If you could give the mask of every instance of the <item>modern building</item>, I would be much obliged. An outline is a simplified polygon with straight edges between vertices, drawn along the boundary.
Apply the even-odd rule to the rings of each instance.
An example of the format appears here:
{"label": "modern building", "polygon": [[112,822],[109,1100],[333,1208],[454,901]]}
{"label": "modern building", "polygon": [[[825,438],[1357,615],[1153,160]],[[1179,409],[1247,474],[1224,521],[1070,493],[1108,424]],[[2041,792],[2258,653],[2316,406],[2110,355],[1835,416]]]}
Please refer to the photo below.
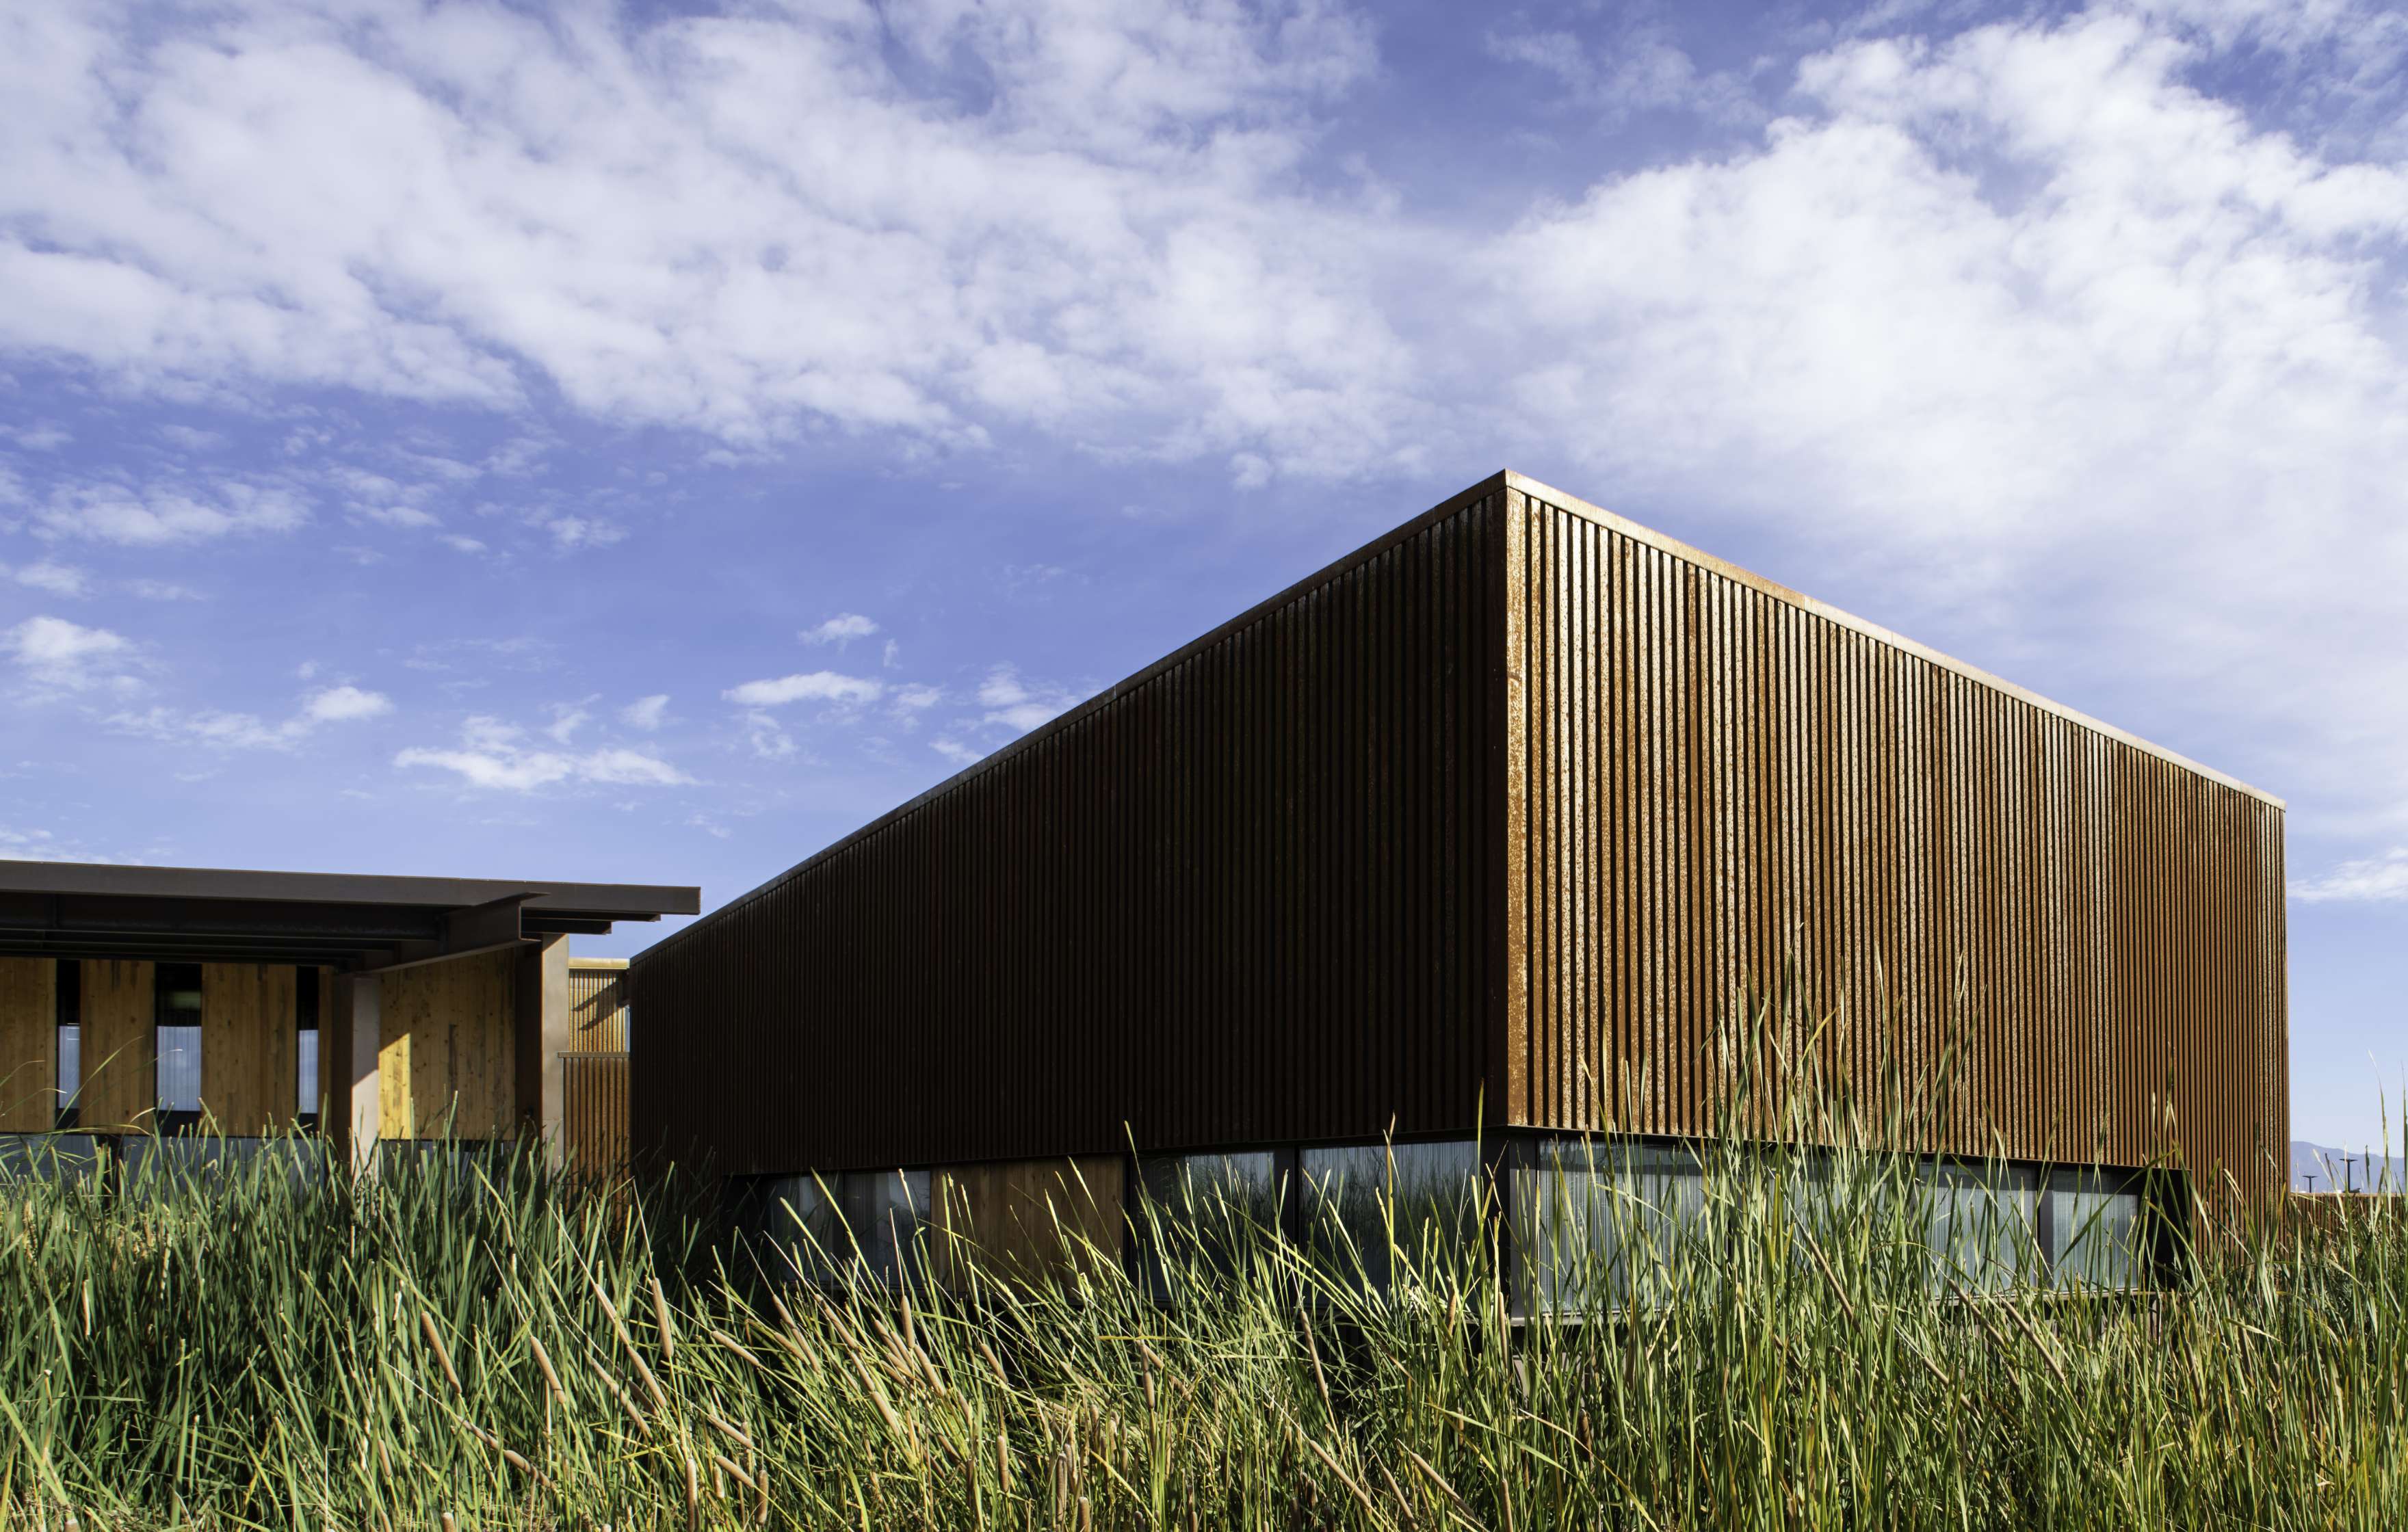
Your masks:
{"label": "modern building", "polygon": [[360,1162],[382,1140],[562,1140],[581,1109],[571,1056],[619,1050],[623,1100],[625,1018],[615,999],[617,964],[598,984],[594,960],[571,960],[568,938],[699,909],[697,888],[292,873],[33,862],[0,862],[0,1135],[55,1133],[103,1138],[205,1128],[233,1139],[313,1128]]}
{"label": "modern building", "polygon": [[2214,1196],[2278,1195],[2287,1121],[2282,802],[2263,793],[1517,474],[1481,482],[1129,678],[638,955],[626,980],[646,1025],[633,1047],[635,1141],[809,1201],[814,1176],[857,1232],[962,1203],[981,1225],[1075,1179],[1105,1205],[1187,1168],[1312,1198],[1391,1163],[1489,1187],[1527,1210],[1579,1135],[1611,1134],[1677,1174],[1678,1145],[1733,1123],[1776,1128],[1783,1081],[1817,1069],[1873,1110],[1909,1107],[1915,1151],[1942,1181],[1993,1155],[2011,1167],[1982,1192],[2029,1215],[2059,1260],[2078,1221],[2130,1222],[2141,1167],[2172,1163]]}

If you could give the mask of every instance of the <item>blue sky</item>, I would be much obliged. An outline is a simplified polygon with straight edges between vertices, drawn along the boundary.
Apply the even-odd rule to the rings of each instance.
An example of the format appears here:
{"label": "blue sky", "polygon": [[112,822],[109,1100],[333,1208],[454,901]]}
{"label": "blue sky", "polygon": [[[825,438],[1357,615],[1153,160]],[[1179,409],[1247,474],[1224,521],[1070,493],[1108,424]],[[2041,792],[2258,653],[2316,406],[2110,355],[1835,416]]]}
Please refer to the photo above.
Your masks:
{"label": "blue sky", "polygon": [[1350,547],[1501,466],[1514,465],[2272,790],[2290,802],[2295,1136],[2357,1144],[2408,1074],[2408,19],[2379,7],[2212,0],[2067,8],[1225,4],[1211,0],[615,7],[231,0],[207,7],[11,5],[0,21],[0,855],[686,882],[726,899]]}

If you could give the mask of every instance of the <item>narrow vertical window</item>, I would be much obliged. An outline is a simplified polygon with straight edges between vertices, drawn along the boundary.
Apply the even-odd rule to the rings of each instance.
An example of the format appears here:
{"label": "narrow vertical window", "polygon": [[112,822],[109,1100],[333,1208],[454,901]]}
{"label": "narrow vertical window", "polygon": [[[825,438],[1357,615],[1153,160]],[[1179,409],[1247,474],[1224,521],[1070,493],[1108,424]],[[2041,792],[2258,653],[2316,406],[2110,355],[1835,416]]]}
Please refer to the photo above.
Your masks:
{"label": "narrow vertical window", "polygon": [[320,1121],[320,969],[310,965],[297,968],[294,991],[296,1001],[296,1124],[305,1130],[317,1128]]}
{"label": "narrow vertical window", "polygon": [[55,1125],[63,1131],[79,1126],[79,1109],[78,1098],[82,1080],[80,1061],[80,960],[63,959],[56,962],[55,999],[57,1101]]}
{"label": "narrow vertical window", "polygon": [[161,963],[155,966],[155,1043],[158,1129],[163,1132],[185,1132],[197,1125],[201,1108],[202,1072],[202,983],[199,965]]}

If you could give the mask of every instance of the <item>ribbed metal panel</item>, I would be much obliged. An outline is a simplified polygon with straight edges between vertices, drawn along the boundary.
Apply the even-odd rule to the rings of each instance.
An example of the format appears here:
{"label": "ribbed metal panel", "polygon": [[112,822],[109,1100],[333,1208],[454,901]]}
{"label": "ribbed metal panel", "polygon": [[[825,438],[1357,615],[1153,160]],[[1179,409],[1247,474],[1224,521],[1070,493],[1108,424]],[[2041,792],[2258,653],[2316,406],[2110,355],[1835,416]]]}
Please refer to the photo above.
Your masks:
{"label": "ribbed metal panel", "polygon": [[[2140,1164],[2171,1140],[2194,1167],[2271,1185],[2260,1151],[2287,1141],[2281,805],[2257,792],[1515,475],[1500,475],[1275,598],[644,953],[625,981],[646,1016],[631,1088],[636,1140],[740,1172],[892,1167],[1170,1149],[1469,1132],[1484,1098],[1490,1125],[1692,1134],[1713,1128],[1739,1056],[1772,1046],[1807,1057],[1806,1032],[1720,1041],[1740,993],[1801,985],[1796,1014],[1844,1018],[1813,1038],[1812,1056],[1877,1108],[1923,1091],[1961,1026],[1960,1081],[1916,1148]],[[1742,1121],[1768,1124],[1778,1103],[1758,1075]]]}
{"label": "ribbed metal panel", "polygon": [[[2140,1165],[2177,1145],[2190,1167],[2272,1193],[2288,1138],[2281,804],[1580,504],[1515,480],[1503,525],[1508,587],[1508,960],[1502,1095],[1512,1124],[1689,1135],[1726,1120],[1771,1124],[1775,1054],[1814,1063],[1874,1111],[1923,1105],[1947,1036],[1959,1036],[1961,1091],[1931,1106],[1923,1150]],[[1841,1018],[1816,1038],[1748,1025],[1749,1006],[1784,982],[1798,986],[1797,1016]]]}
{"label": "ribbed metal panel", "polygon": [[1150,1149],[1471,1130],[1478,1109],[1494,1012],[1496,761],[1487,710],[1500,657],[1493,539],[1501,480],[1459,498],[1258,608],[642,955],[629,972],[643,1019],[633,1086],[637,1142],[710,1153],[728,1172],[925,1165]]}
{"label": "ribbed metal panel", "polygon": [[625,1169],[628,1160],[628,1097],[629,1058],[625,1052],[583,1052],[561,1054],[559,1063],[564,1072],[563,1142],[571,1169],[589,1176],[609,1177]]}

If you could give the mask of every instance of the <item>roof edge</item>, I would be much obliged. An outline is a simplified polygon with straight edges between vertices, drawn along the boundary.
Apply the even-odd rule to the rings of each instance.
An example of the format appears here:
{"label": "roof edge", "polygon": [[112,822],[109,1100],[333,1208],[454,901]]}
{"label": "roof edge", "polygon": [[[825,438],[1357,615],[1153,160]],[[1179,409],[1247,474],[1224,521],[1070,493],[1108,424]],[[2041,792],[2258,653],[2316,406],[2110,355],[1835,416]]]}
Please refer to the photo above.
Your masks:
{"label": "roof edge", "polygon": [[1517,471],[1507,470],[1499,476],[1506,487],[1638,540],[1661,551],[1855,631],[2193,773],[2287,811],[2286,801],[2271,793],[1866,620],[1772,580]]}

